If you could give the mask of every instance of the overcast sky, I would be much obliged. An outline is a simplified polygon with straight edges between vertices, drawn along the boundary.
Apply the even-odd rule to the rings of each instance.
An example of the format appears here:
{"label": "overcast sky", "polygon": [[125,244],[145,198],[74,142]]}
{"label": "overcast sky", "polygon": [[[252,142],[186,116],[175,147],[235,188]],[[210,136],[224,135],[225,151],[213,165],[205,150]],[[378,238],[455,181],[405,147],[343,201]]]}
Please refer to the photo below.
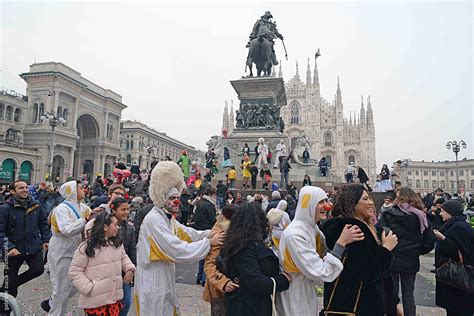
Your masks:
{"label": "overcast sky", "polygon": [[231,99],[238,100],[229,82],[243,76],[247,51],[245,45],[254,22],[267,10],[271,11],[288,48],[288,61],[285,61],[281,40],[276,45],[277,58],[282,60],[284,80],[288,81],[295,73],[295,61],[299,61],[300,75],[304,80],[308,57],[314,67],[314,52],[320,47],[322,55],[318,60],[322,96],[332,103],[339,75],[345,115],[360,109],[360,95],[371,95],[375,119],[377,166],[402,158],[433,160],[454,159],[454,154],[444,148],[447,140],[464,139],[469,146],[459,156],[473,158],[473,25],[473,9],[470,2],[397,2],[267,2],[201,3],[103,2],[37,2],[1,1],[1,86],[25,93],[26,84],[17,74],[29,71],[29,65],[35,62],[55,61],[64,63],[99,85],[119,93],[128,107],[121,118],[139,120],[156,129],[196,147],[203,148],[210,136],[220,133],[224,102]]}

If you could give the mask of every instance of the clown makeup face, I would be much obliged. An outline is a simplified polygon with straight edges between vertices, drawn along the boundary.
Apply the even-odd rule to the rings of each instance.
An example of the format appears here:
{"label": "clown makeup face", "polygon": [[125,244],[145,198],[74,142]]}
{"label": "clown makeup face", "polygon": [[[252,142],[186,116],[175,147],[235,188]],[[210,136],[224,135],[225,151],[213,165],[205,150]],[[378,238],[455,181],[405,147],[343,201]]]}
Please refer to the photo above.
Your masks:
{"label": "clown makeup face", "polygon": [[179,212],[179,195],[171,195],[173,196],[169,197],[164,206],[164,209],[170,213],[173,214],[175,214]]}
{"label": "clown makeup face", "polygon": [[332,208],[332,204],[326,199],[322,199],[316,206],[315,217],[315,221],[317,222],[327,219],[327,214]]}

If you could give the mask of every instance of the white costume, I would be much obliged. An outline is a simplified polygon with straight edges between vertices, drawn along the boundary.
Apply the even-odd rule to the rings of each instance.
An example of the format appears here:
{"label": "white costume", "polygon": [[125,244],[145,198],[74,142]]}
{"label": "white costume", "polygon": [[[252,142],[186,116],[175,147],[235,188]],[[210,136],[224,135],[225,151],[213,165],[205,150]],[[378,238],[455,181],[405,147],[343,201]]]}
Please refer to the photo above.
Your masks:
{"label": "white costume", "polygon": [[200,260],[205,259],[210,250],[209,231],[198,231],[180,224],[161,208],[172,194],[179,194],[184,186],[181,170],[178,165],[173,162],[159,162],[153,170],[151,177],[150,196],[156,206],[146,215],[140,228],[139,239],[137,247],[137,268],[135,276],[135,288],[134,299],[138,316],[158,315],[169,316],[178,314],[175,289],[175,262],[182,263],[194,263]]}
{"label": "white costume", "polygon": [[263,138],[259,138],[258,141],[259,144],[257,150],[259,155],[258,158],[257,164],[257,168],[260,169],[266,164],[267,164],[268,148],[268,146],[264,143],[264,139]]}
{"label": "white costume", "polygon": [[314,315],[318,313],[317,298],[315,287],[317,281],[330,282],[334,281],[339,275],[343,269],[343,265],[339,259],[330,253],[325,254],[326,248],[324,240],[324,236],[318,227],[315,221],[315,213],[317,204],[322,200],[327,199],[327,195],[322,189],[310,186],[302,187],[299,195],[299,199],[294,219],[291,223],[284,231],[280,240],[279,249],[279,258],[283,270],[291,274],[292,281],[288,290],[280,293],[279,300],[277,300],[277,308],[280,315]]}
{"label": "white costume", "polygon": [[275,149],[276,153],[276,155],[274,165],[275,168],[279,168],[280,161],[280,157],[282,157],[286,156],[287,152],[286,151],[286,147],[283,140],[281,140],[279,144],[278,143]]}
{"label": "white costume", "polygon": [[267,214],[268,221],[272,228],[272,241],[273,245],[272,248],[277,256],[278,254],[278,250],[281,237],[285,229],[291,222],[289,215],[285,211],[287,207],[287,203],[285,200],[281,200],[278,204],[276,208],[272,208]]}
{"label": "white costume", "polygon": [[86,222],[85,218],[89,215],[90,209],[88,206],[77,201],[77,185],[76,181],[71,181],[62,185],[59,190],[60,194],[65,198],[65,201],[58,205],[54,210],[51,217],[51,223],[52,237],[49,243],[48,255],[51,283],[53,292],[49,302],[51,308],[48,315],[56,315],[61,316],[66,314],[68,301],[77,291],[69,279],[68,272],[74,253],[82,241],[81,233],[83,232]]}

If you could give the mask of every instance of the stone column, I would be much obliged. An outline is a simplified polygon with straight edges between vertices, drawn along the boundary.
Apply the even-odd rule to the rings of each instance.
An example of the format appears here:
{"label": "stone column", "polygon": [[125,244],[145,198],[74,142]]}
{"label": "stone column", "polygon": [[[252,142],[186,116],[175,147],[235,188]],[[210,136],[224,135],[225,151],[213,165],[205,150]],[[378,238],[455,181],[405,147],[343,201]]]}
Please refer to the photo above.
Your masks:
{"label": "stone column", "polygon": [[105,118],[104,129],[103,138],[106,139],[107,139],[108,125],[108,121],[109,113],[107,110],[105,113]]}
{"label": "stone column", "polygon": [[75,148],[71,147],[70,152],[70,162],[68,166],[69,170],[67,172],[71,174],[71,176],[73,176],[74,166],[74,160],[75,152]]}
{"label": "stone column", "polygon": [[77,129],[77,124],[78,116],[77,118],[78,112],[79,103],[79,99],[80,98],[76,97],[74,108],[73,120],[73,124],[71,125],[73,129]]}
{"label": "stone column", "polygon": [[56,111],[58,107],[59,103],[59,95],[60,91],[54,91],[54,103],[53,103],[51,111],[53,115],[56,115]]}

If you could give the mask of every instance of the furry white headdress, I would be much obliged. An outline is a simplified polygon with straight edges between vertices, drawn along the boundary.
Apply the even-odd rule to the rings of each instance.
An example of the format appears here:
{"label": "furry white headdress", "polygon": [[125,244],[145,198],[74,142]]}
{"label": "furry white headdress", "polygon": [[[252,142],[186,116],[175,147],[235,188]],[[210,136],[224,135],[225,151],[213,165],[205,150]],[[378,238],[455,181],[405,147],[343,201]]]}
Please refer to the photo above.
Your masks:
{"label": "furry white headdress", "polygon": [[164,206],[166,201],[170,195],[170,191],[178,192],[178,194],[181,194],[182,189],[186,187],[181,169],[175,162],[169,161],[164,161],[158,163],[154,168],[151,175],[150,185],[149,192],[150,197],[153,202],[155,206],[160,207],[160,208]]}

